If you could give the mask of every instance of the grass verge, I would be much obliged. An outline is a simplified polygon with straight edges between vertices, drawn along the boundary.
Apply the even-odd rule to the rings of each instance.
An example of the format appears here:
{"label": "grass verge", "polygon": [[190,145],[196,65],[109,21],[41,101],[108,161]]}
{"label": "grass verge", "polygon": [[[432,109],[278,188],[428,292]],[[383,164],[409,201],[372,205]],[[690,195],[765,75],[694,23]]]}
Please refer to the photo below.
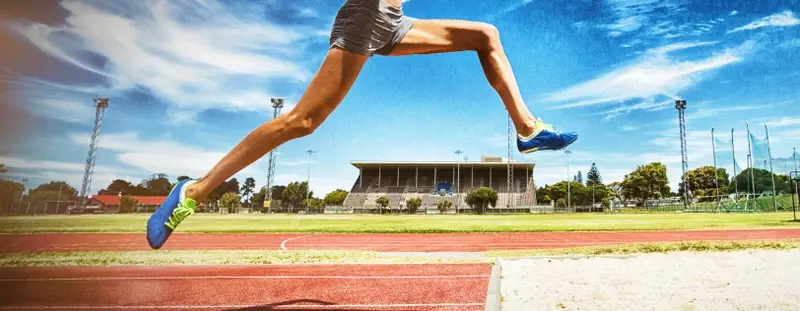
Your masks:
{"label": "grass verge", "polygon": [[0,267],[78,266],[151,265],[254,265],[283,264],[403,264],[426,263],[443,263],[447,262],[462,263],[483,262],[479,260],[452,260],[440,258],[411,257],[384,255],[378,252],[362,251],[318,251],[314,250],[288,251],[271,250],[265,251],[160,251],[156,252],[144,251],[116,252],[49,252],[0,254]]}
{"label": "grass verge", "polygon": [[[651,230],[714,229],[749,228],[800,228],[800,222],[792,222],[792,213],[755,213],[751,214],[703,213],[606,214],[565,214],[477,215],[242,215],[199,214],[190,217],[180,225],[180,232],[260,233],[275,232],[314,233],[435,233],[458,232],[538,232],[571,231],[618,231]],[[0,233],[108,232],[144,232],[149,215],[141,214],[123,215],[28,216],[0,217]]]}
{"label": "grass verge", "polygon": [[781,250],[800,249],[800,241],[796,240],[777,240],[775,241],[732,241],[710,242],[702,241],[680,242],[658,243],[643,243],[607,246],[598,246],[571,248],[526,250],[489,251],[485,253],[485,257],[504,257],[508,258],[519,257],[542,256],[579,255],[595,256],[602,255],[655,253],[680,252],[726,252],[750,250]]}
{"label": "grass verge", "polygon": [[540,256],[580,255],[595,256],[601,255],[622,254],[662,253],[683,251],[698,252],[724,252],[750,250],[781,250],[800,249],[800,240],[779,240],[777,241],[679,242],[671,243],[650,243],[572,248],[527,250],[491,251],[483,253],[483,259],[444,258],[437,256],[407,256],[367,251],[324,251],[310,250],[288,251],[273,250],[199,251],[158,251],[100,252],[49,252],[0,254],[0,267],[86,266],[143,265],[256,265],[279,264],[415,264],[438,263],[493,263],[495,258],[500,257],[506,258]]}

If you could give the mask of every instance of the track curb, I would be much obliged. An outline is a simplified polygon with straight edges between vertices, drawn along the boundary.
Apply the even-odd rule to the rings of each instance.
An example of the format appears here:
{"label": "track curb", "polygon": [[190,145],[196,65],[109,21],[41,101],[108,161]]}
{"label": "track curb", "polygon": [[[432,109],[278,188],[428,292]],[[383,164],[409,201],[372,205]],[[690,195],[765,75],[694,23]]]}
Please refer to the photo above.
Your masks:
{"label": "track curb", "polygon": [[501,302],[502,298],[500,290],[500,281],[501,277],[502,267],[498,259],[493,266],[492,269],[487,292],[487,296],[485,308],[485,311],[501,311]]}

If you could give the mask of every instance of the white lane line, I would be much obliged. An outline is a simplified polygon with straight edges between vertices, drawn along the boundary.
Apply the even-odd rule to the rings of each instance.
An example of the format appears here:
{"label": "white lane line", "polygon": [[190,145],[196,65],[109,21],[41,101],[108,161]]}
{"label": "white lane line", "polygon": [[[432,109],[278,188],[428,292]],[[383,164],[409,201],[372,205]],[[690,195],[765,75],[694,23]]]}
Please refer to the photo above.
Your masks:
{"label": "white lane line", "polygon": [[[403,307],[410,308],[433,307],[453,307],[476,306],[483,306],[485,303],[430,303],[428,304],[344,304],[322,305],[268,305],[271,310],[276,310],[287,309],[285,310],[299,309],[303,310],[314,309],[324,310],[329,309],[334,310],[344,308],[394,308]],[[153,306],[0,306],[0,310],[44,309],[57,309],[61,310],[66,309],[215,309],[222,308],[227,309],[257,307],[260,305],[175,305],[171,306],[155,305]]]}
{"label": "white lane line", "polygon": [[491,276],[485,273],[481,275],[462,275],[406,276],[192,276],[141,277],[90,277],[58,278],[39,278],[17,279],[0,279],[0,282],[44,282],[67,281],[109,281],[132,280],[186,280],[241,279],[335,279],[454,279],[477,278],[487,278]]}
{"label": "white lane line", "polygon": [[292,240],[298,239],[310,236],[312,235],[302,235],[304,236],[299,236],[286,239],[283,241],[282,241],[280,246],[282,250],[287,250],[286,245],[286,243]]}

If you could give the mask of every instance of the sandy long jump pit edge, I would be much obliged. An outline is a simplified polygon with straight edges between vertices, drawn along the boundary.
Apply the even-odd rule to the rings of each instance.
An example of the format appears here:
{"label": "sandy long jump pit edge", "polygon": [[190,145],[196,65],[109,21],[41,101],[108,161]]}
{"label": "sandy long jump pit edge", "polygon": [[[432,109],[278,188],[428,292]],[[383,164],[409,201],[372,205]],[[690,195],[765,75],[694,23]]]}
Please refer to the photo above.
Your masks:
{"label": "sandy long jump pit edge", "polygon": [[499,259],[498,263],[501,267],[501,311],[570,310],[684,310],[800,310],[800,250],[784,251],[747,251],[716,253],[702,253],[680,252],[614,257],[584,257]]}

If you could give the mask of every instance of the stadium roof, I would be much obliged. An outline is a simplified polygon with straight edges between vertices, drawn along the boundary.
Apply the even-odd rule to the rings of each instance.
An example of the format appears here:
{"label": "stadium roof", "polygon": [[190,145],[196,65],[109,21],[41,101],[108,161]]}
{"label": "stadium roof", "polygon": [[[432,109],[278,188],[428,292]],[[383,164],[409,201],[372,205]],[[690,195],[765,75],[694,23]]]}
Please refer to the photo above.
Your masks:
{"label": "stadium roof", "polygon": [[[357,168],[376,168],[380,167],[387,168],[389,167],[394,168],[413,168],[418,167],[422,168],[447,167],[454,167],[460,164],[461,167],[491,168],[506,168],[507,164],[507,161],[494,162],[474,161],[393,161],[384,162],[372,161],[351,161],[351,164]],[[526,168],[531,169],[535,167],[535,162],[530,161],[522,162],[512,161],[512,164],[517,168]]]}

